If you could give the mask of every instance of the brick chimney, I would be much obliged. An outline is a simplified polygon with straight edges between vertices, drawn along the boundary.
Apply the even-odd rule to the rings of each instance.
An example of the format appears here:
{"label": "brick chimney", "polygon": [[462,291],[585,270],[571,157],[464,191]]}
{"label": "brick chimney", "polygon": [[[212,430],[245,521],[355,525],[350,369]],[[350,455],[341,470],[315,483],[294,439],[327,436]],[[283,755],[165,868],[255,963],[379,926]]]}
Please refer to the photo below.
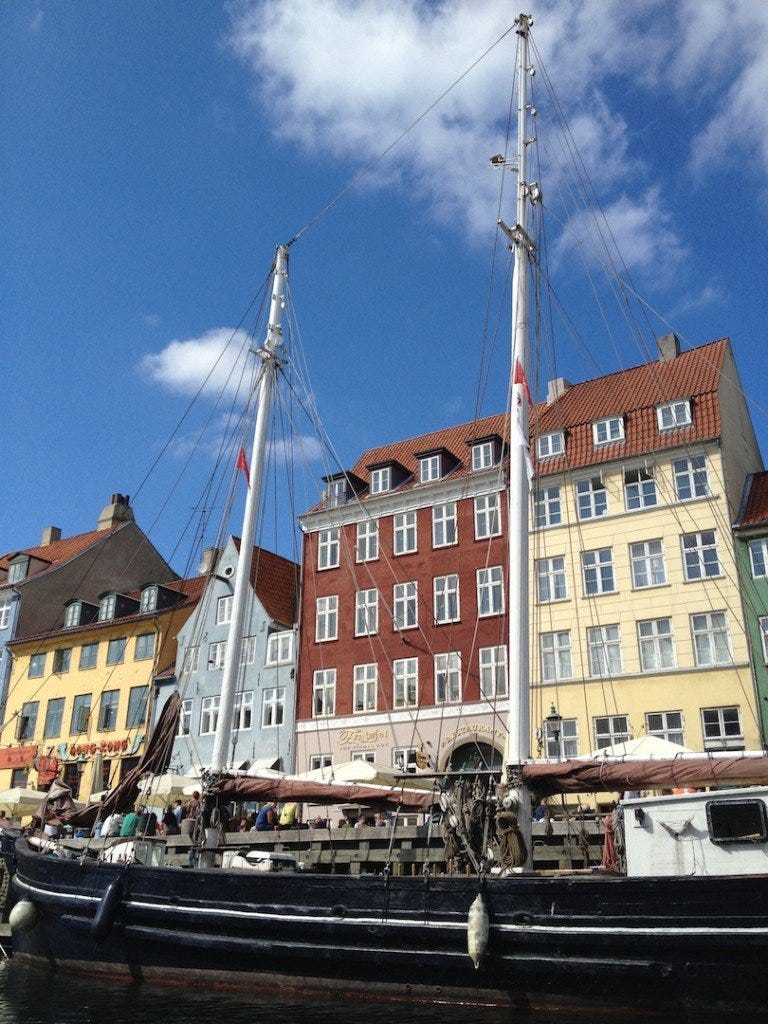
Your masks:
{"label": "brick chimney", "polygon": [[206,575],[213,572],[219,556],[221,552],[219,548],[215,547],[204,548],[198,570],[199,575]]}
{"label": "brick chimney", "polygon": [[678,337],[675,333],[668,333],[658,338],[657,343],[660,361],[669,361],[680,355],[680,341]]}
{"label": "brick chimney", "polygon": [[99,517],[97,525],[97,530],[103,530],[113,528],[123,523],[135,521],[135,517],[129,503],[129,496],[117,493],[111,496],[110,502],[102,511]]}
{"label": "brick chimney", "polygon": [[61,538],[62,532],[61,528],[54,526],[48,526],[43,529],[40,544],[42,546],[46,546],[60,540]]}

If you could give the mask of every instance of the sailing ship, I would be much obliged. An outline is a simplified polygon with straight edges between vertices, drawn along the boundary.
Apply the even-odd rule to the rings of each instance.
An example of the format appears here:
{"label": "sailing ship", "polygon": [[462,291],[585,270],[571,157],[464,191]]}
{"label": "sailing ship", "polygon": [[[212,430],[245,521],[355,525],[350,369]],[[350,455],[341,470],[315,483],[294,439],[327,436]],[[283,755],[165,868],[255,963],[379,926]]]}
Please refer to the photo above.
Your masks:
{"label": "sailing ship", "polygon": [[[538,185],[529,181],[526,144],[529,137],[530,16],[517,18],[517,201],[514,227],[501,226],[514,253],[508,485],[510,708],[508,764],[500,785],[493,771],[461,774],[458,790],[445,783],[439,795],[464,872],[420,877],[330,875],[217,866],[216,831],[210,826],[204,853],[194,870],[164,865],[161,843],[133,839],[124,858],[66,856],[61,847],[17,840],[13,948],[15,957],[112,975],[189,983],[417,1000],[526,1005],[545,999],[592,999],[604,1002],[763,1006],[768,998],[768,979],[763,967],[768,948],[768,761],[763,756],[661,760],[649,765],[639,760],[537,763],[531,759],[528,684],[528,384],[530,319],[527,271],[537,252],[528,230],[530,209],[541,199]],[[751,788],[631,798],[623,802],[625,869],[535,872],[530,864],[532,795],[560,790],[575,792],[710,785],[714,782],[752,784]],[[209,827],[220,801],[273,798],[321,799],[322,784],[226,773],[251,544],[240,548],[214,755],[206,787]],[[263,348],[244,539],[254,535],[273,382],[281,353],[280,317],[286,291],[287,247],[276,254],[268,334]],[[350,786],[345,797],[427,808],[435,797]],[[161,771],[168,762],[173,728],[164,721],[128,788],[148,769]],[[491,819],[507,840],[503,856],[492,858],[487,850]],[[474,836],[465,825],[458,802],[468,800],[479,812]]]}

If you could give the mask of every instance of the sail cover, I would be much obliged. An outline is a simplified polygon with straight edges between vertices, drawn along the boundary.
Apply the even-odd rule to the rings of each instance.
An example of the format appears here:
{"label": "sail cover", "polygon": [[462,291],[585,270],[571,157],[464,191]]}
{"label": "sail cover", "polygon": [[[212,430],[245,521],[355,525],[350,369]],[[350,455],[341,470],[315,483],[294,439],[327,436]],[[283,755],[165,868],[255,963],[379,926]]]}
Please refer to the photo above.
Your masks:
{"label": "sail cover", "polygon": [[572,793],[701,787],[760,785],[768,785],[768,754],[754,756],[710,757],[706,755],[678,757],[671,759],[610,760],[606,759],[572,760],[556,763],[531,763],[523,766],[523,778],[536,792],[545,795],[560,793]]}
{"label": "sail cover", "polygon": [[331,804],[344,803],[358,803],[373,807],[382,806],[392,807],[398,805],[404,809],[428,811],[438,800],[437,793],[396,787],[343,783],[332,783],[285,777],[261,776],[223,776],[213,788],[213,792],[230,799],[253,801],[260,801],[270,799]]}

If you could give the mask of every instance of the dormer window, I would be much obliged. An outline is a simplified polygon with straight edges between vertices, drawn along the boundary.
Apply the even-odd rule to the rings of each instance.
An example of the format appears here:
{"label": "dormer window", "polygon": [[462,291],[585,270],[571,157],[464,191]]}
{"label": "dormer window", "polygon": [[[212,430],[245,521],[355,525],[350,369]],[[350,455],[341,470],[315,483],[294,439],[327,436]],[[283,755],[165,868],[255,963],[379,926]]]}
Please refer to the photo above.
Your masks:
{"label": "dormer window", "polygon": [[442,475],[442,459],[440,454],[435,454],[424,457],[420,459],[420,482],[422,483],[434,481],[440,479]]}
{"label": "dormer window", "polygon": [[372,470],[370,481],[370,493],[375,494],[382,493],[391,490],[392,471],[390,466],[384,466]]}
{"label": "dormer window", "polygon": [[96,620],[100,609],[96,606],[81,600],[75,600],[65,604],[64,627],[69,628],[89,623]]}
{"label": "dormer window", "polygon": [[113,592],[100,597],[98,616],[98,621],[107,621],[113,619],[115,616],[116,603],[117,595]]}
{"label": "dormer window", "polygon": [[140,599],[140,613],[144,613],[153,611],[157,608],[158,592],[158,586],[153,584],[142,588]]}
{"label": "dormer window", "polygon": [[659,431],[663,431],[686,427],[692,425],[690,401],[686,399],[663,404],[656,408]]}
{"label": "dormer window", "polygon": [[12,584],[21,581],[27,577],[29,569],[29,556],[25,555],[16,557],[9,562],[7,580],[8,584]]}
{"label": "dormer window", "polygon": [[564,435],[562,431],[556,431],[540,435],[537,439],[537,457],[540,459],[552,458],[563,454],[565,448],[564,439]]}
{"label": "dormer window", "polygon": [[472,470],[477,471],[488,468],[494,465],[495,461],[494,443],[491,440],[472,445]]}
{"label": "dormer window", "polygon": [[623,417],[609,417],[593,422],[592,426],[593,430],[593,438],[595,446],[613,443],[624,440],[624,424]]}
{"label": "dormer window", "polygon": [[328,481],[327,497],[326,503],[329,508],[337,507],[346,503],[347,499],[347,491],[346,480],[343,478]]}

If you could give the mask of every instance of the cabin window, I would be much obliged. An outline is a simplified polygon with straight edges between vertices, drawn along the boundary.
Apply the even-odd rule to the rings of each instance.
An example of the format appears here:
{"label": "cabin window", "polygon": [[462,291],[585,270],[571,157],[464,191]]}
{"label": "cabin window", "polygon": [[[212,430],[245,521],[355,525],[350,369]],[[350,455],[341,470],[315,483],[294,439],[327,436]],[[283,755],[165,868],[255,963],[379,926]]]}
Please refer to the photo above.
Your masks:
{"label": "cabin window", "polygon": [[414,707],[418,705],[418,659],[414,658],[395,659],[392,664],[393,684],[393,706],[397,708]]}
{"label": "cabin window", "polygon": [[545,603],[567,599],[567,580],[564,556],[554,556],[550,558],[536,560],[535,567],[538,603]]}
{"label": "cabin window", "polygon": [[564,435],[562,431],[557,431],[540,435],[537,439],[537,456],[539,459],[552,458],[563,454],[564,450]]}
{"label": "cabin window", "polygon": [[624,440],[624,423],[622,417],[609,417],[593,422],[593,438],[595,446],[602,445]]}
{"label": "cabin window", "polygon": [[768,818],[765,805],[761,800],[713,800],[706,803],[706,811],[710,840],[717,844],[742,843],[763,843],[768,841]]}
{"label": "cabin window", "polygon": [[377,520],[366,520],[357,524],[356,549],[356,561],[360,563],[378,559],[379,526]]}
{"label": "cabin window", "polygon": [[378,669],[376,663],[354,665],[353,680],[353,712],[375,711],[378,681]]}
{"label": "cabin window", "polygon": [[340,561],[340,529],[337,527],[329,529],[318,531],[318,570],[322,570],[339,567]]}
{"label": "cabin window", "polygon": [[543,528],[562,524],[562,510],[559,486],[550,486],[534,492],[534,520],[537,528]]}
{"label": "cabin window", "polygon": [[657,407],[657,418],[659,430],[663,431],[683,427],[690,426],[692,421],[690,404],[690,400],[682,400],[667,403]]}

